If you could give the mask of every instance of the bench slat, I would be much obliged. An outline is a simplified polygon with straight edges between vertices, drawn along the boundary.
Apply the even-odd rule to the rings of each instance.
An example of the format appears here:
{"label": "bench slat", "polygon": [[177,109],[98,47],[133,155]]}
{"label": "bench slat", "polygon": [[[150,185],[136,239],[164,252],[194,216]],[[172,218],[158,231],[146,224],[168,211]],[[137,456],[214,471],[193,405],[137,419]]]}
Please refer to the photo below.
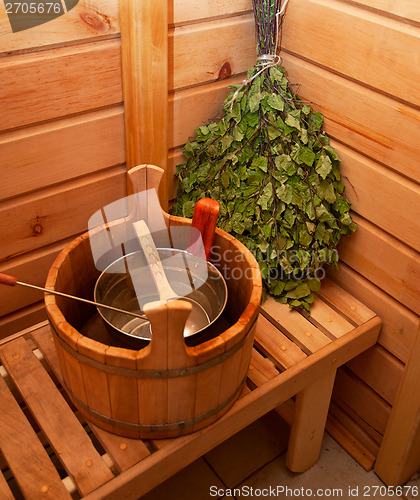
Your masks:
{"label": "bench slat", "polygon": [[323,280],[319,294],[322,298],[341,312],[352,321],[354,321],[358,326],[373,318],[376,314],[352,295],[328,278]]}
{"label": "bench slat", "polygon": [[2,473],[0,471],[0,498],[2,498],[2,500],[14,500],[14,497]]}
{"label": "bench slat", "polygon": [[28,498],[42,498],[54,500],[60,499],[70,499],[70,496],[62,483],[58,473],[52,464],[47,453],[37,437],[33,429],[27,420],[15,399],[9,390],[5,381],[0,376],[0,447],[15,478],[23,494]]}
{"label": "bench slat", "polygon": [[142,440],[123,437],[108,432],[90,423],[88,424],[116,466],[119,471],[124,471],[138,462],[142,460],[150,454],[150,452]]}
{"label": "bench slat", "polygon": [[328,304],[318,297],[311,306],[311,313],[309,320],[320,326],[325,331],[327,335],[333,339],[338,338],[353,330],[355,326],[350,321],[341,314],[332,309]]}
{"label": "bench slat", "polygon": [[[96,426],[90,423],[90,427],[115,465],[118,471],[123,471],[130,467],[150,454],[150,452],[144,443],[140,440],[121,437],[103,430]],[[51,332],[49,329],[41,329],[31,334],[31,337],[60,382],[62,377],[54,344]]]}
{"label": "bench slat", "polygon": [[292,310],[285,304],[279,304],[273,297],[268,297],[266,301],[262,304],[262,313],[279,329],[286,332],[289,337],[301,347],[304,352],[313,353],[332,342],[331,340],[315,326],[313,325],[296,310]]}
{"label": "bench slat", "polygon": [[250,368],[248,374],[248,378],[257,386],[261,385],[279,374],[278,370],[275,367],[270,360],[261,355],[259,352],[253,349],[252,353],[251,358]]}
{"label": "bench slat", "polygon": [[294,343],[282,333],[266,318],[261,314],[260,314],[257,325],[255,337],[255,341],[259,348],[282,370],[286,369],[294,365],[298,362],[307,357],[305,353]]}
{"label": "bench slat", "polygon": [[53,372],[59,381],[63,380],[62,379],[61,371],[54,343],[54,340],[49,326],[32,333],[31,333],[30,337],[41,352],[48,363]]}
{"label": "bench slat", "polygon": [[82,494],[87,494],[113,478],[113,475],[95,448],[74,414],[71,410],[51,379],[24,339],[20,338],[2,347],[1,355],[6,369],[13,380],[38,423],[45,433],[52,447]]}

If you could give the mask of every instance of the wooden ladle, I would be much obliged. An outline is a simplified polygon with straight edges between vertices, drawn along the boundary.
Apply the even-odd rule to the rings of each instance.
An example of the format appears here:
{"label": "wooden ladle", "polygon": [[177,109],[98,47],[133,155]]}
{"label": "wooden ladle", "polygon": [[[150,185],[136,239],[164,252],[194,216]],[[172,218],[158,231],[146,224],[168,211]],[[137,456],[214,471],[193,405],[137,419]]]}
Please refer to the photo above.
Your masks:
{"label": "wooden ladle", "polygon": [[183,296],[179,296],[172,288],[167,279],[165,272],[152,236],[146,223],[143,219],[133,224],[134,229],[137,236],[157,289],[160,300],[149,303],[144,306],[147,309],[154,308],[173,300],[179,299],[190,302],[192,306],[191,311],[187,319],[184,330],[184,335],[189,336],[205,328],[210,322],[210,318],[204,307],[197,301],[189,297]]}

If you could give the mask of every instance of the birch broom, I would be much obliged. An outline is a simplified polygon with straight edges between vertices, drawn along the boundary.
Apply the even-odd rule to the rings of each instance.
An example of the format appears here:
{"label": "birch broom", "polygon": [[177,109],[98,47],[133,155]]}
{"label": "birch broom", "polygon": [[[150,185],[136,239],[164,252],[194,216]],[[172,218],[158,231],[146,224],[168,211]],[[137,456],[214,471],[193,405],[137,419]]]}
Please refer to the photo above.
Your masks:
{"label": "birch broom", "polygon": [[219,227],[236,237],[253,252],[260,266],[265,289],[281,303],[287,303],[293,308],[303,308],[308,312],[325,274],[325,264],[336,268],[338,260],[337,245],[343,235],[348,235],[357,228],[349,213],[350,205],[344,194],[344,186],[341,180],[339,155],[330,145],[329,139],[323,130],[323,115],[312,108],[311,103],[302,101],[287,78],[278,53],[286,4],[278,0],[253,0],[257,53],[257,64],[248,71],[247,79],[239,85],[231,86],[232,91],[225,101],[221,118],[197,129],[195,139],[186,144],[183,151],[186,161],[177,166],[178,194],[172,213],[191,218],[196,201],[207,196],[220,201]]}

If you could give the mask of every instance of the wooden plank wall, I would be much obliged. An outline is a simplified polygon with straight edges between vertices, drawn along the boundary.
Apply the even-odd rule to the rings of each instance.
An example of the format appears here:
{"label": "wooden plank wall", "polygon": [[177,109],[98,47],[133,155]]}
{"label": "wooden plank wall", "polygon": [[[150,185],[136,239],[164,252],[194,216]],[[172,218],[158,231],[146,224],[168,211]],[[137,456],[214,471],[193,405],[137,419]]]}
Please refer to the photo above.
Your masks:
{"label": "wooden plank wall", "polygon": [[[373,308],[385,321],[378,345],[339,372],[331,412],[350,430],[366,453],[376,456],[419,325],[419,162],[419,64],[420,12],[417,3],[410,0],[290,0],[282,38],[282,60],[291,81],[300,83],[300,96],[313,102],[325,114],[325,128],[343,159],[342,171],[359,230],[340,246],[342,265],[332,276],[339,284]],[[101,206],[125,194],[123,121],[118,14],[118,0],[82,0],[70,13],[40,27],[13,34],[0,4],[0,69],[3,81],[0,90],[0,214],[0,228],[4,236],[0,249],[0,271],[13,273],[21,279],[42,284],[53,258],[64,244],[86,228],[88,217]],[[195,128],[218,114],[229,84],[243,80],[246,69],[255,63],[254,26],[250,0],[213,1],[169,0],[169,190],[174,198],[176,186],[172,173],[181,156],[181,146],[194,134]],[[33,291],[0,289],[0,337],[23,328],[42,316],[41,296]]]}
{"label": "wooden plank wall", "polygon": [[342,159],[342,172],[358,229],[354,235],[343,242],[339,249],[342,262],[338,271],[330,272],[334,280],[377,312],[384,322],[378,345],[353,361],[338,373],[330,414],[342,421],[360,443],[365,453],[373,458],[377,455],[399,387],[402,375],[415,341],[419,326],[420,302],[420,213],[419,162],[420,114],[419,110],[420,78],[418,59],[420,35],[420,9],[418,3],[408,0],[397,2],[382,0],[292,0],[289,5],[283,31],[283,62],[290,80],[300,84],[299,94],[324,113],[325,127]]}
{"label": "wooden plank wall", "polygon": [[[0,71],[2,82],[0,89],[0,227],[0,272],[13,274],[21,280],[42,286],[54,258],[64,245],[86,229],[89,217],[102,206],[125,195],[125,161],[118,0],[82,0],[72,11],[48,23],[19,33],[11,32],[4,5],[0,4]],[[170,121],[169,134],[170,162],[172,171],[180,155],[179,148],[193,132],[191,117],[199,123],[218,111],[229,81],[236,82],[241,74],[254,62],[253,31],[249,0],[237,0],[211,5],[190,0],[169,1],[169,105]],[[2,286],[0,290],[0,339],[44,318],[41,293],[17,287],[13,289]],[[171,196],[175,191],[175,183],[172,175],[170,186]]]}

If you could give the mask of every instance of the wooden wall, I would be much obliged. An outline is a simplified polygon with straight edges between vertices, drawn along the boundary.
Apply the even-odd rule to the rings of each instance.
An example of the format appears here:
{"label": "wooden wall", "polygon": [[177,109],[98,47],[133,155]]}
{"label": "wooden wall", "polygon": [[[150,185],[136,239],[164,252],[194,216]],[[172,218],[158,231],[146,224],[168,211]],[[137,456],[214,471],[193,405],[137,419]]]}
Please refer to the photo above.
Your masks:
{"label": "wooden wall", "polygon": [[283,62],[290,80],[300,84],[300,96],[314,102],[325,115],[325,127],[342,159],[342,172],[358,229],[354,235],[343,242],[339,249],[342,262],[338,271],[330,273],[333,279],[376,311],[384,322],[378,345],[350,363],[338,373],[331,414],[346,422],[347,427],[358,440],[359,450],[373,461],[379,450],[405,367],[419,330],[420,298],[420,190],[419,186],[420,130],[420,67],[418,58],[420,47],[420,8],[418,3],[409,0],[394,2],[383,0],[292,0],[289,5],[283,31]]}
{"label": "wooden wall", "polygon": [[[419,284],[420,211],[418,178],[419,169],[420,79],[419,68],[420,8],[411,0],[290,0],[284,25],[282,59],[290,80],[299,83],[301,97],[312,101],[325,114],[325,127],[342,159],[342,171],[359,229],[340,246],[342,264],[332,278],[376,311],[384,321],[379,344],[341,370],[337,380],[331,414],[339,419],[356,439],[356,448],[366,455],[370,464],[377,454],[419,326],[420,301]],[[42,284],[52,260],[64,244],[86,228],[88,218],[96,209],[125,194],[123,113],[117,0],[82,0],[71,12],[45,25],[15,34],[10,32],[2,3],[0,7],[0,108],[0,227],[2,238],[0,249],[0,271],[17,275],[20,279]],[[181,157],[181,148],[196,128],[216,115],[228,90],[226,85],[243,80],[246,69],[255,63],[254,26],[250,0],[209,1],[169,0],[169,185],[171,197],[175,197],[174,167]],[[33,291],[0,288],[0,337],[9,334],[43,317],[41,295]]]}
{"label": "wooden wall", "polygon": [[[43,286],[51,262],[62,247],[76,235],[86,230],[89,217],[102,206],[125,195],[125,163],[118,0],[81,0],[77,6],[67,14],[41,26],[17,33],[11,32],[4,6],[0,2],[0,71],[2,82],[0,89],[0,235],[0,272],[13,274],[21,280]],[[169,1],[169,133],[170,163],[172,171],[180,156],[180,148],[195,129],[194,120],[199,124],[218,111],[227,89],[225,78],[242,73],[254,62],[253,31],[249,1],[236,0],[211,6],[188,0],[174,2]],[[42,293],[17,287],[13,289],[2,286],[0,290],[0,339],[45,318],[42,304]],[[172,197],[176,191],[173,175],[169,187]],[[238,82],[238,76],[232,76],[231,81]]]}
{"label": "wooden wall", "polygon": [[334,392],[333,415],[341,415],[344,410],[349,417],[347,424],[369,453],[376,457],[395,400],[405,365],[414,344],[419,327],[420,299],[420,261],[418,251],[420,247],[419,147],[420,127],[420,74],[419,70],[420,10],[416,2],[402,1],[392,7],[386,0],[348,2],[336,0],[292,0],[289,5],[283,36],[284,64],[290,79],[301,84],[300,94],[306,99],[314,101],[325,116],[325,127],[342,159],[342,173],[345,179],[346,193],[351,202],[358,230],[340,246],[341,265],[339,271],[330,274],[340,285],[361,299],[383,318],[383,326],[378,345],[352,362],[339,373]]}

